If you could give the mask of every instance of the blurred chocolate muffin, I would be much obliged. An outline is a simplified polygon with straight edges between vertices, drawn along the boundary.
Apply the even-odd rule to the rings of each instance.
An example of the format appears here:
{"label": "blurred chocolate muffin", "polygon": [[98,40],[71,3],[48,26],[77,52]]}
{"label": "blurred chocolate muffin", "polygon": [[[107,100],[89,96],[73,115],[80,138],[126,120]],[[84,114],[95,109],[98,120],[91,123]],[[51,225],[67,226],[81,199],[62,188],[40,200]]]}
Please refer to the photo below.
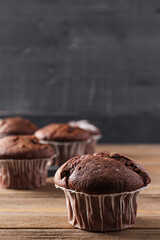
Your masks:
{"label": "blurred chocolate muffin", "polygon": [[38,128],[37,126],[27,119],[20,117],[12,117],[8,118],[0,119],[0,137],[6,136],[9,135],[27,135],[34,134],[34,133]]}
{"label": "blurred chocolate muffin", "polygon": [[93,231],[116,231],[132,227],[135,223],[137,207],[137,200],[139,191],[150,183],[151,179],[147,171],[140,165],[134,161],[117,153],[107,152],[98,153],[79,156],[72,158],[59,168],[55,175],[54,180],[56,186],[61,188],[64,190],[67,201],[67,205],[69,220],[70,224],[81,229]]}
{"label": "blurred chocolate muffin", "polygon": [[69,125],[74,127],[78,127],[87,131],[90,132],[91,136],[90,140],[86,146],[86,148],[85,153],[88,154],[93,154],[95,151],[95,149],[99,139],[103,137],[102,136],[101,132],[96,126],[92,124],[87,120],[81,120],[77,121],[73,121],[69,122]]}
{"label": "blurred chocolate muffin", "polygon": [[45,185],[47,174],[47,163],[54,154],[54,149],[49,145],[45,144],[41,144],[35,136],[29,135],[22,136],[18,135],[19,136],[7,136],[0,139],[0,186],[5,188],[24,189],[30,189],[41,186]]}
{"label": "blurred chocolate muffin", "polygon": [[64,141],[82,141],[87,140],[90,136],[90,134],[86,131],[77,127],[72,127],[68,124],[51,124],[47,126],[36,131],[35,134],[36,137],[42,140]]}
{"label": "blurred chocolate muffin", "polygon": [[56,152],[57,156],[54,160],[52,164],[52,165],[56,166],[60,166],[69,159],[74,156],[83,154],[85,153],[86,145],[91,136],[89,132],[78,127],[73,127],[68,124],[64,124],[60,123],[61,124],[55,123],[57,124],[51,124],[47,126],[36,131],[35,134],[36,137],[41,140],[42,143],[47,143],[51,144],[54,148]]}

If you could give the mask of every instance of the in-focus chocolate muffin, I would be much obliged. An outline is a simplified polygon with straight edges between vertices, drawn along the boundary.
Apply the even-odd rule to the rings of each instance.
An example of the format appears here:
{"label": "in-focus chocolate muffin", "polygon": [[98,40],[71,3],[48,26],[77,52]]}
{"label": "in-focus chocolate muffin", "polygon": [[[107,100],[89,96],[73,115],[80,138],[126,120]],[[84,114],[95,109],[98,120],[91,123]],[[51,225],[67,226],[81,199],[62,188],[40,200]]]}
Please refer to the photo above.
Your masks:
{"label": "in-focus chocolate muffin", "polygon": [[151,180],[147,171],[139,164],[127,157],[122,156],[117,153],[107,152],[98,153],[78,156],[71,159],[61,166],[56,173],[54,179],[56,186],[63,189],[65,193],[68,212],[69,223],[75,227],[86,230],[93,231],[116,231],[132,227],[135,223],[137,207],[137,200],[140,190],[148,185]]}
{"label": "in-focus chocolate muffin", "polygon": [[36,131],[35,134],[36,137],[41,140],[42,143],[46,143],[51,144],[54,148],[57,155],[57,156],[52,163],[52,165],[56,166],[60,166],[69,159],[74,156],[83,154],[85,153],[86,145],[91,136],[89,132],[78,127],[73,127],[68,124],[56,123],[58,124],[51,124],[47,126]]}
{"label": "in-focus chocolate muffin", "polygon": [[91,124],[88,120],[80,120],[78,121],[70,121],[69,124],[71,126],[76,127],[76,126],[89,132],[90,132],[91,136],[90,140],[86,146],[86,148],[85,153],[88,154],[93,154],[95,151],[96,146],[98,142],[98,141],[102,136],[100,129],[98,129],[95,125]]}
{"label": "in-focus chocolate muffin", "polygon": [[0,119],[0,137],[1,137],[9,135],[27,135],[34,134],[34,132],[39,128],[29,120],[21,117],[11,117],[9,118]]}
{"label": "in-focus chocolate muffin", "polygon": [[53,157],[54,153],[54,149],[49,145],[45,144],[41,144],[35,136],[31,135],[27,135],[23,136],[18,135],[16,136],[7,136],[0,139],[0,186],[5,188],[22,189],[30,189],[41,186],[45,185],[47,174],[47,162]]}

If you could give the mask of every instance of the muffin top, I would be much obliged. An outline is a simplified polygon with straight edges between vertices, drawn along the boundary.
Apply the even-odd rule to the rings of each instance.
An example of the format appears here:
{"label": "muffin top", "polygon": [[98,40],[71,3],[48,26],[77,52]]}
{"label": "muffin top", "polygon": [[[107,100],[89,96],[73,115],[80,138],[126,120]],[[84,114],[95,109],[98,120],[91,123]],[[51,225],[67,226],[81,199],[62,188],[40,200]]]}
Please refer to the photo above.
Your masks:
{"label": "muffin top", "polygon": [[70,120],[69,125],[73,127],[78,127],[85,130],[89,131],[91,134],[92,135],[101,135],[101,131],[94,125],[92,124],[87,120],[80,120],[78,121],[71,121]]}
{"label": "muffin top", "polygon": [[54,150],[50,145],[46,144],[41,144],[38,139],[35,136],[31,135],[27,135],[23,136],[17,135],[19,136],[7,136],[5,137],[0,139],[0,159],[28,159],[43,158],[47,158],[51,157],[54,153]]}
{"label": "muffin top", "polygon": [[38,129],[36,125],[31,122],[27,119],[20,117],[10,117],[12,118],[8,118],[2,119],[0,121],[0,134],[16,134],[14,135],[32,134]]}
{"label": "muffin top", "polygon": [[86,140],[90,137],[90,133],[89,132],[78,127],[73,127],[68,124],[60,124],[56,123],[58,124],[51,124],[40,129],[35,132],[35,136],[40,139],[42,140],[55,141],[81,141]]}
{"label": "muffin top", "polygon": [[94,153],[93,155],[89,154],[75,157],[71,159],[61,166],[57,171],[54,178],[54,181],[57,186],[62,187],[73,190],[77,192],[81,192],[89,194],[106,194],[126,192],[130,192],[145,186],[151,182],[150,177],[146,170],[140,165],[134,161],[127,157],[122,156],[117,153],[107,152],[102,152],[100,153]]}

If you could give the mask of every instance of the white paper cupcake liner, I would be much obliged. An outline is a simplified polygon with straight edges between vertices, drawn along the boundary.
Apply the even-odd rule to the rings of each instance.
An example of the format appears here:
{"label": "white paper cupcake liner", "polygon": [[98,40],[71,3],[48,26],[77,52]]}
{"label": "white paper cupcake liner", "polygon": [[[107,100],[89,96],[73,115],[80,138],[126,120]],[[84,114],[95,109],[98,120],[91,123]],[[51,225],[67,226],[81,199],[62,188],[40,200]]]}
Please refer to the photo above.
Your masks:
{"label": "white paper cupcake liner", "polygon": [[30,189],[43,186],[46,182],[47,172],[47,163],[50,159],[45,159],[41,158],[43,159],[8,159],[0,160],[0,187],[4,188],[23,189]]}
{"label": "white paper cupcake liner", "polygon": [[137,205],[138,197],[139,193],[143,188],[130,192],[126,192],[115,194],[94,195],[84,194],[86,193],[77,192],[67,189],[58,187],[65,191],[66,202],[68,214],[68,219],[70,224],[75,227],[81,229],[91,231],[98,231],[102,232],[107,231],[115,231],[122,230],[127,228],[131,228],[134,224],[136,219]]}
{"label": "white paper cupcake liner", "polygon": [[86,146],[91,140],[90,139],[86,141],[82,141],[66,142],[49,141],[45,141],[41,140],[40,142],[44,144],[49,144],[53,146],[55,150],[56,155],[55,156],[53,159],[52,163],[50,165],[59,167],[71,158],[75,156],[85,154]]}
{"label": "white paper cupcake liner", "polygon": [[91,137],[89,142],[87,143],[85,151],[85,154],[93,154],[95,151],[95,149],[99,139],[103,136],[100,135],[95,135]]}
{"label": "white paper cupcake liner", "polygon": [[93,139],[98,141],[98,140],[102,138],[102,135],[100,134],[98,135],[93,135],[92,137]]}

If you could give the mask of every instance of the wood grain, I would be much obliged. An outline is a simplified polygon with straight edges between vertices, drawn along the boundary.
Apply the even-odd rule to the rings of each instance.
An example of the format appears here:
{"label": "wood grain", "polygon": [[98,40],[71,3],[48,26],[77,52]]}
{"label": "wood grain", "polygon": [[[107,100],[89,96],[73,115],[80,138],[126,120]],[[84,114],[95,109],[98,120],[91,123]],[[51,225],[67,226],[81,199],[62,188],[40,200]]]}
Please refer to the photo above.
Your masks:
{"label": "wood grain", "polygon": [[147,168],[151,175],[152,181],[148,189],[146,189],[140,193],[138,204],[137,218],[135,226],[131,229],[119,232],[99,233],[92,233],[78,230],[69,225],[67,218],[67,212],[65,204],[64,192],[55,188],[53,182],[53,177],[48,178],[46,186],[39,189],[36,189],[29,191],[0,189],[0,239],[77,239],[106,239],[110,240],[132,239],[147,239],[160,240],[160,180],[159,176],[160,170],[160,160],[158,163],[158,159],[160,156],[160,145],[107,145],[100,145],[97,147],[97,151],[106,150],[110,150],[126,154],[132,157]]}
{"label": "wood grain", "polygon": [[0,238],[3,239],[13,239],[11,240],[20,239],[71,239],[72,240],[77,239],[87,239],[104,240],[102,239],[111,240],[118,240],[131,239],[129,240],[141,239],[145,240],[148,239],[159,240],[160,233],[160,229],[145,229],[145,232],[144,229],[131,229],[119,232],[99,233],[93,233],[75,229],[63,229],[63,234],[61,229],[46,229],[48,230],[43,229],[39,230],[40,229],[20,229],[22,230],[17,229],[11,230],[13,229],[1,230],[0,233]]}
{"label": "wood grain", "polygon": [[[54,216],[54,213],[51,217],[49,214],[45,213],[37,215],[31,213],[27,215],[24,211],[25,214],[25,218],[24,215],[20,215],[11,214],[11,216],[5,215],[0,217],[1,224],[0,225],[0,230],[3,229],[21,229],[25,228],[26,229],[35,229],[33,228],[40,229],[73,229],[73,227],[68,223],[68,219],[66,213],[65,216],[61,216],[57,211],[58,216]],[[145,219],[144,217],[144,213],[143,216],[137,216],[136,225],[132,228],[137,229],[159,229],[160,227],[160,214],[158,213],[157,215],[153,216],[145,216]]]}

